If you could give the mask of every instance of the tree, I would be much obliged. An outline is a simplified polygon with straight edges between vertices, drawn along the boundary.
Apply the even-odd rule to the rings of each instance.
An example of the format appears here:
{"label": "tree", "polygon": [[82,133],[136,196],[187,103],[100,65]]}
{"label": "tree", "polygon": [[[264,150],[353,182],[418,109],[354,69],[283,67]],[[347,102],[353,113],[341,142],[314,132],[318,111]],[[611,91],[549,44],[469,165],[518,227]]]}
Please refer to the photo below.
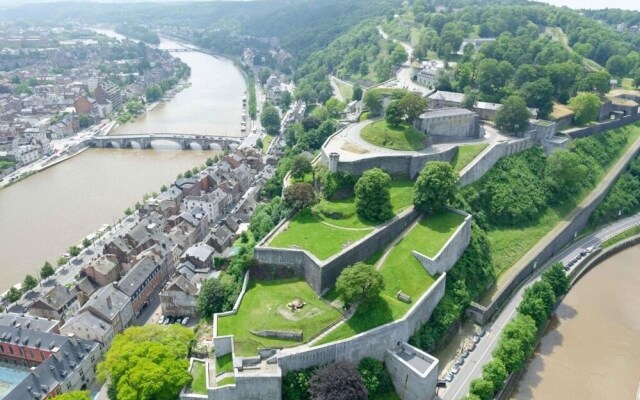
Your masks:
{"label": "tree", "polygon": [[88,116],[84,114],[80,114],[78,118],[79,127],[82,129],[83,129],[90,126],[92,122],[92,119]]}
{"label": "tree", "polygon": [[312,167],[311,163],[309,159],[303,155],[298,155],[293,158],[291,169],[291,175],[296,179],[302,179],[308,173],[312,172]]}
{"label": "tree", "polygon": [[36,279],[32,275],[28,274],[27,274],[24,279],[23,283],[22,284],[22,288],[23,292],[26,292],[36,287],[38,283]]}
{"label": "tree", "polygon": [[394,390],[393,383],[389,373],[382,362],[372,358],[366,357],[361,360],[358,365],[358,371],[369,394],[370,399],[376,394],[382,394],[390,392]]}
{"label": "tree", "polygon": [[425,167],[419,175],[414,186],[413,203],[418,210],[429,213],[432,212],[437,212],[445,208],[455,196],[458,183],[458,177],[450,163],[437,161],[427,162]]}
{"label": "tree", "polygon": [[309,381],[309,391],[312,400],[365,400],[369,397],[366,388],[357,370],[353,364],[348,362],[337,362],[320,368],[314,372]]}
{"label": "tree", "polygon": [[402,114],[407,116],[407,122],[411,122],[420,116],[424,112],[426,111],[428,103],[426,99],[420,95],[413,92],[409,92],[402,97],[398,102],[398,105]]}
{"label": "tree", "polygon": [[636,88],[640,88],[640,67],[637,67],[633,73],[633,84]]}
{"label": "tree", "polygon": [[506,369],[503,363],[499,358],[495,358],[483,366],[483,371],[482,378],[492,383],[494,392],[500,390],[508,376]]}
{"label": "tree", "polygon": [[303,182],[299,183],[294,183],[285,188],[283,202],[284,206],[296,212],[302,210],[315,204],[316,200],[315,192],[313,188],[309,183]]}
{"label": "tree", "polygon": [[267,103],[264,107],[260,117],[262,126],[264,127],[267,133],[273,136],[277,135],[279,133],[280,125],[280,117],[278,112],[276,108],[271,105]]}
{"label": "tree", "polygon": [[326,107],[328,112],[329,116],[333,118],[337,118],[344,109],[345,109],[346,105],[335,97],[331,97],[325,104]]}
{"label": "tree", "polygon": [[392,64],[398,65],[402,64],[407,61],[408,57],[408,55],[406,49],[401,44],[397,44],[389,56],[389,58]]}
{"label": "tree", "polygon": [[584,159],[578,153],[565,150],[559,150],[553,152],[547,159],[545,173],[545,182],[547,186],[553,194],[555,200],[563,200],[578,193],[582,187],[586,186],[590,179],[588,172],[589,168],[585,163]]}
{"label": "tree", "polygon": [[493,400],[494,388],[492,382],[481,378],[471,380],[470,389],[470,393],[476,395],[482,400]]}
{"label": "tree", "polygon": [[57,400],[92,400],[92,398],[89,392],[87,391],[79,391],[75,390],[77,391],[66,392],[68,393],[63,393],[57,396],[56,397]]}
{"label": "tree", "polygon": [[513,95],[508,97],[502,102],[502,106],[496,113],[495,121],[498,128],[503,131],[513,133],[524,132],[528,126],[528,121],[530,117],[530,114],[526,106],[524,99],[519,96]]}
{"label": "tree", "polygon": [[271,76],[272,72],[268,67],[261,67],[258,73],[258,77],[261,84],[264,85],[266,84],[269,77]]}
{"label": "tree", "polygon": [[290,92],[285,90],[282,94],[280,100],[280,105],[284,110],[288,109],[291,104],[293,100],[292,96]]}
{"label": "tree", "polygon": [[150,85],[150,86],[146,88],[145,95],[147,102],[153,102],[157,101],[162,97],[163,93],[162,88],[161,88],[158,84]]}
{"label": "tree", "polygon": [[261,138],[256,139],[255,148],[259,149],[263,149],[262,148],[264,144]]}
{"label": "tree", "polygon": [[194,334],[192,330],[173,323],[169,326],[155,325],[147,325],[139,327],[131,327],[115,337],[104,359],[98,366],[97,373],[98,379],[102,382],[111,381],[112,389],[118,400],[172,400],[177,398],[181,389],[193,379],[188,371],[188,361],[187,357],[191,343],[194,339]]}
{"label": "tree", "polygon": [[365,305],[377,297],[384,288],[384,281],[380,272],[373,266],[358,262],[352,266],[344,269],[341,273],[336,282],[336,289],[346,304],[356,304]]}
{"label": "tree", "polygon": [[390,218],[393,214],[390,196],[391,179],[389,175],[380,168],[374,168],[364,172],[355,184],[355,204],[357,213],[361,218],[372,221],[384,221]]}
{"label": "tree", "polygon": [[[82,242],[82,245],[85,249],[91,246],[92,242],[88,238],[84,238]],[[135,207],[138,209],[141,207]]]}
{"label": "tree", "polygon": [[578,125],[583,125],[588,123],[597,119],[600,111],[600,101],[597,95],[590,93],[586,93],[580,93],[569,101],[569,106],[574,112],[574,123]]}
{"label": "tree", "polygon": [[40,271],[40,275],[42,279],[45,279],[49,277],[54,275],[55,271],[53,267],[49,262],[45,262],[43,266]]}
{"label": "tree", "polygon": [[487,95],[493,95],[505,86],[506,83],[514,73],[513,68],[508,62],[504,61],[499,62],[495,59],[487,58],[479,62],[477,69],[477,75],[476,82],[480,90]]}
{"label": "tree", "polygon": [[385,111],[385,118],[386,122],[390,125],[395,126],[399,125],[402,121],[402,117],[403,115],[399,105],[399,100],[395,100],[390,102]]}
{"label": "tree", "polygon": [[380,115],[382,111],[383,107],[383,102],[381,92],[373,90],[368,90],[364,96],[364,102],[366,106],[372,114],[376,115]]}
{"label": "tree", "polygon": [[530,107],[539,108],[538,118],[545,118],[553,111],[553,103],[554,87],[548,78],[542,78],[535,81],[524,84],[520,92],[526,103]]}
{"label": "tree", "polygon": [[461,106],[461,107],[469,110],[473,110],[475,107],[479,94],[476,90],[465,90],[465,95],[462,101]]}
{"label": "tree", "polygon": [[58,267],[65,265],[67,263],[67,259],[64,257],[60,257],[59,259],[58,257],[57,263],[56,261]]}
{"label": "tree", "polygon": [[629,72],[629,65],[625,57],[621,55],[614,55],[607,60],[606,64],[606,68],[611,75],[619,77],[625,77]]}
{"label": "tree", "polygon": [[124,214],[127,216],[129,216],[133,214],[133,210],[129,207],[125,209]]}
{"label": "tree", "polygon": [[557,262],[550,266],[542,275],[542,279],[547,282],[552,288],[555,295],[557,299],[564,295],[568,292],[570,285],[569,279],[567,275],[564,270],[563,266],[561,262]]}
{"label": "tree", "polygon": [[602,95],[610,91],[610,83],[611,77],[609,73],[605,71],[589,72],[578,84],[579,90],[586,91],[594,91]]}
{"label": "tree", "polygon": [[79,255],[80,254],[80,250],[77,246],[73,245],[68,250],[69,254],[73,257],[75,257]]}
{"label": "tree", "polygon": [[360,101],[362,99],[363,91],[359,84],[358,86],[357,83],[353,88],[352,100]]}
{"label": "tree", "polygon": [[227,307],[229,304],[228,299],[234,290],[233,286],[231,285],[225,280],[214,278],[209,278],[203,282],[196,301],[196,308],[200,316],[207,319],[211,318],[215,312],[216,313],[226,311]]}
{"label": "tree", "polygon": [[493,356],[501,360],[509,373],[519,370],[524,367],[525,364],[528,359],[529,355],[528,349],[523,349],[521,340],[513,339],[505,339],[501,338],[497,348],[493,353]]}
{"label": "tree", "polygon": [[5,300],[9,303],[13,303],[19,300],[22,296],[22,291],[14,287],[11,287],[5,296]]}
{"label": "tree", "polygon": [[553,312],[556,300],[556,297],[550,284],[544,281],[540,281],[525,290],[524,295],[517,309],[521,314],[530,316],[535,321],[538,328],[539,328],[546,322]]}

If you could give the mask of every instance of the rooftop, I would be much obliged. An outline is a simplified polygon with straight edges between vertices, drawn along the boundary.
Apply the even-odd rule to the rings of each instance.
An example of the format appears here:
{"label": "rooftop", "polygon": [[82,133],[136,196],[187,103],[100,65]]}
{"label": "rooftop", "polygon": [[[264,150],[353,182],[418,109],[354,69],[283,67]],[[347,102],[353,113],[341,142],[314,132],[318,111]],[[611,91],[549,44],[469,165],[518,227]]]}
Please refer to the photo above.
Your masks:
{"label": "rooftop", "polygon": [[118,284],[118,288],[124,293],[130,297],[132,297],[138,288],[143,285],[144,282],[158,266],[149,258],[145,257],[133,266],[133,267],[123,278]]}

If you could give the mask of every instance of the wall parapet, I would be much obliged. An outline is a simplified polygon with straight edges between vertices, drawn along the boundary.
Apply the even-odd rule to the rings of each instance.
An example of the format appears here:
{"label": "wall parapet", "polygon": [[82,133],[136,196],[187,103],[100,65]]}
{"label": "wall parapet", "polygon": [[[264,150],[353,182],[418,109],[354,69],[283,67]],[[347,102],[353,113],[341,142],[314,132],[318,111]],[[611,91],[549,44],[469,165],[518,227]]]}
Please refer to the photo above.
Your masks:
{"label": "wall parapet", "polygon": [[466,212],[448,207],[448,210],[458,214],[464,216],[464,221],[456,230],[453,235],[449,238],[445,244],[434,257],[429,257],[413,249],[412,253],[427,271],[432,275],[436,275],[440,273],[448,272],[455,264],[469,244],[471,237],[471,230],[472,216]]}
{"label": "wall parapet", "polygon": [[491,145],[481,153],[480,157],[478,157],[460,171],[460,186],[466,186],[471,184],[478,180],[502,158],[511,155],[521,152],[533,146],[534,142],[529,138],[524,138],[520,139],[512,140],[496,143]]}

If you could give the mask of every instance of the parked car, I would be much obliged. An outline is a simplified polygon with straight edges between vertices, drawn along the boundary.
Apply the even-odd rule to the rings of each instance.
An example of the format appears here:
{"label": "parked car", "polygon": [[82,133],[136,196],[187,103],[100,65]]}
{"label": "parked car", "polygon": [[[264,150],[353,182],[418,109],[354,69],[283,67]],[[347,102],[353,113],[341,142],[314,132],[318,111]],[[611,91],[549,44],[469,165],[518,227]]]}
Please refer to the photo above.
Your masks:
{"label": "parked car", "polygon": [[465,360],[465,358],[464,357],[460,357],[456,360],[456,364],[460,365],[460,366],[464,364]]}
{"label": "parked car", "polygon": [[160,315],[158,320],[158,324],[163,324],[164,320],[165,316],[164,318],[164,315]]}
{"label": "parked car", "polygon": [[179,324],[183,323],[182,322],[182,318],[180,317],[176,317],[175,321],[174,322],[174,323]]}
{"label": "parked car", "polygon": [[475,343],[479,343],[479,342],[481,338],[476,333],[474,336],[473,334],[472,341]]}
{"label": "parked car", "polygon": [[189,322],[190,318],[189,317],[185,317],[182,321],[182,325],[185,326],[187,326]]}
{"label": "parked car", "polygon": [[481,328],[476,331],[477,336],[484,337],[486,333],[486,330],[483,328]]}
{"label": "parked car", "polygon": [[461,354],[461,357],[464,358],[468,357],[469,355],[469,350],[465,348],[464,348]]}
{"label": "parked car", "polygon": [[460,370],[460,365],[456,363],[455,363],[452,368],[451,371],[453,374],[457,374]]}
{"label": "parked car", "polygon": [[472,341],[467,345],[468,352],[469,351],[471,352],[474,351],[476,347],[476,343]]}
{"label": "parked car", "polygon": [[454,376],[451,372],[450,372],[445,375],[445,379],[447,382],[451,382],[453,380]]}
{"label": "parked car", "polygon": [[170,316],[169,318],[168,316],[164,318],[163,325],[168,325],[170,322]]}

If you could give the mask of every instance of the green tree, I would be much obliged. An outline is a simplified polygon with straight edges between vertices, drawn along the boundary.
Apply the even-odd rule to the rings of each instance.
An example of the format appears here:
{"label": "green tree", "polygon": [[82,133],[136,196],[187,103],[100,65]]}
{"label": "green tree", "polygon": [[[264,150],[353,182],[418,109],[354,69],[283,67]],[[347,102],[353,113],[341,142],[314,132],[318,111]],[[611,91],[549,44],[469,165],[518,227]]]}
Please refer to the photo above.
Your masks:
{"label": "green tree", "polygon": [[578,125],[583,125],[588,123],[597,119],[600,111],[600,101],[597,95],[590,93],[582,92],[584,93],[580,93],[569,101],[569,106],[574,112],[574,123]]}
{"label": "green tree", "polygon": [[496,392],[500,390],[508,376],[506,369],[502,361],[497,358],[495,358],[483,366],[483,371],[482,378],[492,383],[494,392]]}
{"label": "green tree", "polygon": [[633,73],[633,84],[636,88],[640,88],[640,67],[637,67]]}
{"label": "green tree", "polygon": [[389,373],[382,362],[372,358],[366,357],[361,360],[358,365],[358,370],[371,399],[376,394],[382,394],[394,391],[393,383]]}
{"label": "green tree", "polygon": [[375,90],[368,90],[364,96],[364,103],[371,113],[375,115],[380,115],[382,111],[383,107],[383,101],[382,96],[380,92]]}
{"label": "green tree", "polygon": [[471,381],[470,388],[470,393],[476,395],[482,400],[493,400],[494,388],[492,382],[482,378],[478,378]]}
{"label": "green tree", "polygon": [[353,88],[352,100],[356,100],[357,101],[361,100],[363,95],[363,91],[361,87],[359,87],[361,86],[356,84]]}
{"label": "green tree", "polygon": [[553,111],[553,102],[554,88],[551,82],[548,78],[542,78],[532,82],[526,83],[522,86],[520,93],[529,107],[539,108],[538,118],[545,118]]}
{"label": "green tree", "polygon": [[55,271],[53,267],[49,262],[45,262],[43,266],[40,271],[41,278],[44,279],[54,275]]}
{"label": "green tree", "polygon": [[365,305],[377,297],[384,288],[384,281],[381,273],[372,266],[360,262],[344,269],[341,273],[336,282],[336,289],[346,304],[354,304]]}
{"label": "green tree", "polygon": [[133,214],[133,210],[129,207],[125,209],[124,214],[127,216],[129,216]]}
{"label": "green tree", "polygon": [[214,313],[227,311],[229,307],[229,297],[233,294],[234,290],[233,286],[226,280],[214,278],[209,278],[203,282],[196,301],[196,309],[201,317],[208,319],[212,317]]}
{"label": "green tree", "polygon": [[69,254],[73,257],[75,257],[79,255],[80,253],[80,248],[76,247],[78,246],[72,245],[68,250]]}
{"label": "green tree", "polygon": [[288,91],[284,91],[281,96],[280,101],[280,105],[284,110],[288,109],[291,104],[293,100],[291,93]]}
{"label": "green tree", "polygon": [[92,400],[92,398],[89,392],[87,391],[79,391],[75,390],[77,391],[66,392],[68,393],[63,393],[57,396],[56,397],[57,400]]}
{"label": "green tree", "polygon": [[335,97],[331,97],[325,104],[326,107],[330,117],[335,118],[339,117],[340,113],[345,109],[346,105]]}
{"label": "green tree", "polygon": [[274,136],[278,135],[280,128],[280,117],[278,112],[276,108],[271,105],[267,103],[264,107],[260,117],[262,126],[264,127],[267,133]]}
{"label": "green tree", "polygon": [[56,261],[58,267],[65,265],[67,263],[67,259],[64,257],[60,257],[59,259],[58,257],[57,263]]}
{"label": "green tree", "polygon": [[580,81],[578,86],[579,90],[586,91],[592,91],[602,95],[610,91],[610,83],[611,77],[608,72],[604,71],[599,71],[595,72],[591,72],[584,76]]}
{"label": "green tree", "polygon": [[588,172],[589,168],[582,157],[575,152],[563,150],[559,150],[554,152],[547,158],[545,173],[545,182],[547,186],[553,194],[553,198],[560,201],[568,198],[576,194],[589,183],[590,179]]}
{"label": "green tree", "polygon": [[529,352],[523,347],[523,343],[519,340],[515,339],[507,339],[501,338],[497,347],[493,354],[493,356],[499,359],[503,362],[506,369],[509,373],[522,369],[529,357]]}
{"label": "green tree", "polygon": [[385,111],[385,119],[388,124],[393,126],[397,126],[402,122],[402,118],[403,114],[400,108],[399,104],[399,100],[395,100],[390,102]]}
{"label": "green tree", "polygon": [[[82,242],[82,244],[83,248],[87,248],[91,246],[92,242],[88,238],[84,238]],[[137,209],[141,207],[136,207]]]}
{"label": "green tree", "polygon": [[606,68],[612,76],[622,77],[626,76],[629,72],[629,65],[625,57],[621,55],[614,55],[607,60],[606,64]]}
{"label": "green tree", "polygon": [[24,280],[22,284],[22,289],[25,293],[26,292],[36,287],[38,283],[36,279],[32,275],[28,274],[27,274],[24,279]]}
{"label": "green tree", "polygon": [[414,185],[413,202],[417,209],[427,213],[440,211],[446,207],[455,196],[457,190],[458,178],[450,163],[437,161],[427,162],[425,167],[420,173]]}
{"label": "green tree", "polygon": [[400,65],[407,61],[408,57],[408,55],[405,49],[401,44],[397,44],[389,56],[389,58],[392,64]]}
{"label": "green tree", "polygon": [[355,204],[357,213],[361,218],[372,221],[384,221],[390,218],[393,214],[390,195],[391,179],[389,175],[380,168],[374,168],[364,172],[355,185]]}
{"label": "green tree", "polygon": [[14,287],[11,287],[5,296],[5,300],[9,303],[13,303],[19,300],[22,296],[22,291]]}
{"label": "green tree", "polygon": [[312,400],[332,400],[336,399],[345,400],[367,400],[367,390],[357,370],[353,364],[348,362],[337,362],[317,369],[313,374],[309,380],[309,391]]}
{"label": "green tree", "polygon": [[159,85],[156,84],[148,86],[145,92],[145,95],[147,102],[153,102],[157,101],[161,98],[163,94],[163,90],[162,89]]}
{"label": "green tree", "polygon": [[497,111],[495,119],[496,124],[499,129],[505,132],[513,133],[524,132],[528,126],[528,122],[530,115],[523,98],[519,96],[513,95],[506,98],[502,103],[502,107]]}
{"label": "green tree", "polygon": [[522,314],[527,315],[534,319],[538,328],[539,328],[546,322],[553,312],[556,300],[556,299],[553,289],[549,283],[544,281],[539,281],[525,290],[522,300],[517,309]]}
{"label": "green tree", "polygon": [[311,206],[315,204],[317,200],[316,199],[315,192],[312,186],[308,183],[304,182],[294,183],[285,188],[283,195],[283,205],[288,208],[296,212]]}
{"label": "green tree", "polygon": [[80,114],[78,118],[79,126],[82,129],[86,128],[90,126],[92,122],[92,119],[88,116],[84,114]]}
{"label": "green tree", "polygon": [[398,101],[398,105],[403,115],[406,115],[407,119],[410,123],[417,118],[426,111],[428,103],[426,99],[420,95],[413,92],[408,92]]}
{"label": "green tree", "polygon": [[461,106],[461,107],[469,110],[473,110],[474,109],[479,96],[479,93],[475,90],[465,90],[465,95],[462,101]]}
{"label": "green tree", "polygon": [[112,389],[118,400],[172,400],[178,397],[180,390],[193,379],[188,371],[188,355],[191,344],[194,339],[194,334],[192,330],[173,323],[171,326],[147,325],[140,327],[131,327],[115,337],[104,359],[98,366],[97,373],[98,379],[102,382],[111,381]]}
{"label": "green tree", "polygon": [[291,175],[296,179],[302,179],[308,173],[312,172],[312,166],[310,160],[305,156],[300,154],[294,157],[292,162],[291,169]]}
{"label": "green tree", "polygon": [[470,393],[466,396],[460,399],[461,400],[482,400],[479,396]]}
{"label": "green tree", "polygon": [[563,296],[568,292],[570,285],[569,279],[567,275],[564,270],[562,262],[556,262],[549,267],[542,275],[542,279],[550,284],[556,297],[558,299]]}

